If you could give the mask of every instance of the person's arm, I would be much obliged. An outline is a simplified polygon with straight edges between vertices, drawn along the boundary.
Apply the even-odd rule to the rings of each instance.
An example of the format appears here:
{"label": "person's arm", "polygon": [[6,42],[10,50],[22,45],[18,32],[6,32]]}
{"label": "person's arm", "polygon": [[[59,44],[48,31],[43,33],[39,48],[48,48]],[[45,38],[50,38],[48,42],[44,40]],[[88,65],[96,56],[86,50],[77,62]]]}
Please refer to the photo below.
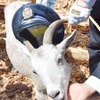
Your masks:
{"label": "person's arm", "polygon": [[69,12],[68,20],[69,24],[74,24],[72,25],[79,24],[81,22],[82,22],[86,20],[87,20],[91,12],[93,4],[94,5],[96,1],[97,0],[76,0],[74,4],[72,6]]}
{"label": "person's arm", "polygon": [[[95,4],[96,0],[76,0],[76,1],[73,5],[70,10],[69,17],[69,24],[73,24],[74,25],[86,20],[90,14],[91,10],[92,10],[92,6]],[[94,88],[94,89],[100,93],[100,71],[99,73],[100,69],[100,68],[97,68],[85,83],[85,84],[89,85],[89,86]],[[96,81],[93,81],[94,80]]]}
{"label": "person's arm", "polygon": [[[97,68],[93,73],[85,82],[81,84],[79,83],[75,83],[69,86],[69,93],[68,91],[69,95],[69,100],[85,100],[90,96],[97,91],[100,93],[100,71],[99,73],[100,69],[99,67],[99,69]],[[93,4],[94,5],[96,1],[97,0],[76,0],[76,1],[71,8],[69,14],[68,20],[69,24],[74,24],[72,25],[78,24],[83,21],[87,20],[91,12]]]}
{"label": "person's arm", "polygon": [[89,85],[90,86],[96,90],[96,91],[100,93],[100,67],[97,67],[90,77],[86,80],[85,84]]}

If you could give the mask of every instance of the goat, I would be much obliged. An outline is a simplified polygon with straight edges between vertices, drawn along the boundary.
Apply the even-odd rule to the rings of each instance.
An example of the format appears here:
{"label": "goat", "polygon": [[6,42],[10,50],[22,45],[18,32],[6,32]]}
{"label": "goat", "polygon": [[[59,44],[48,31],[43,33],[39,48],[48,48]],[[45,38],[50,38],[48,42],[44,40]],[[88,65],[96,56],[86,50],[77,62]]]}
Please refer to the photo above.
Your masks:
{"label": "goat", "polygon": [[67,20],[60,20],[62,19],[53,22],[47,29],[44,34],[43,43],[39,48],[35,48],[28,42],[30,41],[24,41],[24,46],[19,40],[18,41],[14,35],[12,28],[12,20],[15,13],[23,4],[27,3],[28,2],[15,1],[17,2],[13,2],[5,7],[5,26],[7,35],[6,40],[6,50],[9,58],[12,64],[15,68],[18,71],[24,75],[28,76],[33,82],[35,87],[36,95],[37,100],[45,100],[48,95],[50,99],[51,100],[67,100],[67,91],[70,77],[71,69],[69,60],[65,59],[64,55],[66,50],[75,37],[76,35],[76,30],[69,36],[66,38],[60,43],[56,45],[53,45],[52,43],[52,39],[54,31],[58,26],[68,21]]}

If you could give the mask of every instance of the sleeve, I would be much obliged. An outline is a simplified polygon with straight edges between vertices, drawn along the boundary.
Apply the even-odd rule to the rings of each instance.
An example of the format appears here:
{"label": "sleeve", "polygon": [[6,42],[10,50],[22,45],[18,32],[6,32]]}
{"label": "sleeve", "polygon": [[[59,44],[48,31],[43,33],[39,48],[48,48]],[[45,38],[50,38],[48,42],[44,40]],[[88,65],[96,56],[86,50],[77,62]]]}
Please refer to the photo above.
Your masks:
{"label": "sleeve", "polygon": [[98,64],[98,66],[94,71],[92,74],[94,76],[100,79],[100,64]]}
{"label": "sleeve", "polygon": [[85,83],[93,88],[98,92],[100,93],[100,66],[98,66],[94,71],[91,76],[87,79]]}
{"label": "sleeve", "polygon": [[85,81],[85,85],[86,84],[93,88],[98,92],[100,93],[100,79],[92,75]]}

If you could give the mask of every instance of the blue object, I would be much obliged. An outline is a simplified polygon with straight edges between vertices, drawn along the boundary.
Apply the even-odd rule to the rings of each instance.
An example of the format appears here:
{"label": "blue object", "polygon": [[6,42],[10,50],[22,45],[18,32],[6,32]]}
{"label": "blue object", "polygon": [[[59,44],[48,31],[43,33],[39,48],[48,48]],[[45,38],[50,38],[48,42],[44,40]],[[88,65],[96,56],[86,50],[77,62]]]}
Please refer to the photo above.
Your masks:
{"label": "blue object", "polygon": [[[42,46],[43,35],[45,31],[50,24],[56,20],[60,19],[60,18],[56,12],[52,9],[46,6],[39,4],[35,4],[29,3],[22,6],[22,7],[17,10],[13,18],[12,24],[12,28],[15,36],[19,41],[23,43],[23,40],[29,40],[32,45],[36,48],[38,48],[41,44]],[[62,25],[60,25],[56,30],[53,37],[53,41],[52,39],[54,45],[55,45],[59,43],[63,40],[64,34],[64,26]]]}

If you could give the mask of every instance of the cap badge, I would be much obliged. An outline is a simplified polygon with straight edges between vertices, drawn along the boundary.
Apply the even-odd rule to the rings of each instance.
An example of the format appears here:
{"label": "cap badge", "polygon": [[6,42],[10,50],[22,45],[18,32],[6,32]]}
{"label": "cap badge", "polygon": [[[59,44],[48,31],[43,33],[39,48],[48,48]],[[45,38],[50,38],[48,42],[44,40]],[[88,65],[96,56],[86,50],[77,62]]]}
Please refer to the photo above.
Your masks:
{"label": "cap badge", "polygon": [[32,17],[33,15],[32,9],[28,7],[24,9],[22,13],[22,14],[24,18],[24,19],[28,19]]}

